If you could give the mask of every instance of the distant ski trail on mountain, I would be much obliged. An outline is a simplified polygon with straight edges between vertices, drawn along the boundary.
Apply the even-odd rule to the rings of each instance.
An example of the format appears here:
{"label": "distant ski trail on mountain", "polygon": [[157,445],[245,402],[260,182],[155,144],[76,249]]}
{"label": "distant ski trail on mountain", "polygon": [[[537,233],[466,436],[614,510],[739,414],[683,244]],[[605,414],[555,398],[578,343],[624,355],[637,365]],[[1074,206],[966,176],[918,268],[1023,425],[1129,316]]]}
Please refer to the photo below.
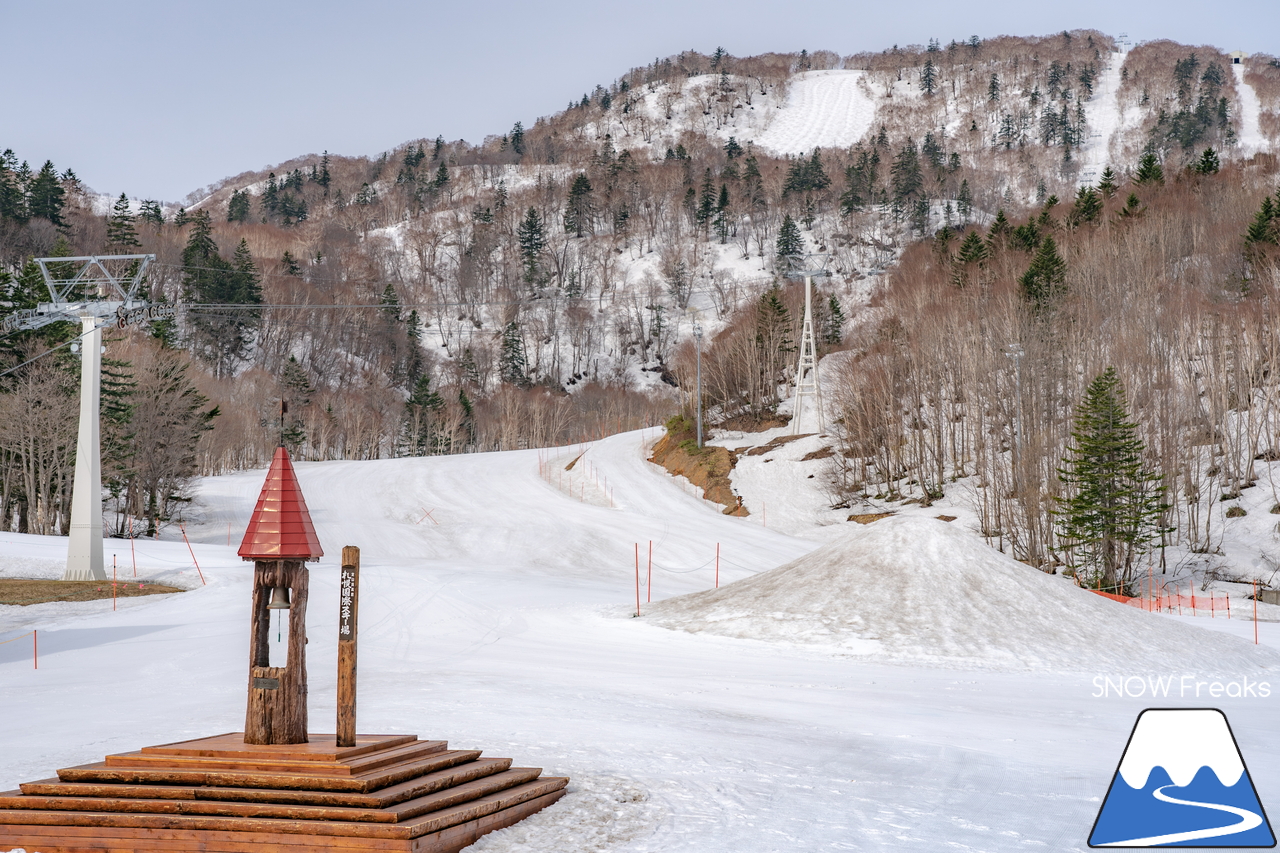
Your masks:
{"label": "distant ski trail on mountain", "polygon": [[1268,148],[1267,143],[1260,129],[1261,102],[1252,86],[1246,82],[1243,65],[1234,64],[1232,67],[1240,97],[1240,113],[1241,127],[1239,139],[1242,152],[1247,155],[1260,152]]}
{"label": "distant ski trail on mountain", "polygon": [[814,148],[847,148],[861,139],[871,127],[875,114],[875,104],[860,85],[864,71],[829,70],[808,72],[794,78],[786,104],[777,114],[772,123],[756,140],[760,146],[781,154],[802,154]]}
{"label": "distant ski trail on mountain", "polygon": [[1121,82],[1121,70],[1127,57],[1127,52],[1112,53],[1110,63],[1099,79],[1092,96],[1085,104],[1085,114],[1090,136],[1081,150],[1082,164],[1079,176],[1079,186],[1094,185],[1099,181],[1103,170],[1109,163],[1111,143],[1122,121],[1119,99],[1119,90]]}
{"label": "distant ski trail on mountain", "polygon": [[1158,800],[1172,804],[1204,808],[1229,813],[1241,818],[1239,823],[1221,827],[1217,827],[1107,843],[1099,846],[1115,847],[1168,845],[1189,841],[1216,838],[1245,832],[1262,824],[1263,820],[1261,816],[1251,811],[1233,806],[1176,799],[1164,793],[1166,788],[1178,787],[1175,784],[1155,789],[1152,794]]}

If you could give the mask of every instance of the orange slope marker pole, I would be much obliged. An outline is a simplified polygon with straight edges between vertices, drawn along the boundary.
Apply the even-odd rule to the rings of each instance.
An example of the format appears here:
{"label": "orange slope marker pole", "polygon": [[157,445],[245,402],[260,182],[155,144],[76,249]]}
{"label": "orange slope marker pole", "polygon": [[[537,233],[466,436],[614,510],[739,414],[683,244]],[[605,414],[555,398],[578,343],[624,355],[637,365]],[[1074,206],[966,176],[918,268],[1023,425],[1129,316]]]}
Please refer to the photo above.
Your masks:
{"label": "orange slope marker pole", "polygon": [[193,549],[185,532],[185,525],[180,525],[180,529],[183,535],[184,541],[187,545],[196,567],[202,581],[202,585],[207,585],[200,568]]}

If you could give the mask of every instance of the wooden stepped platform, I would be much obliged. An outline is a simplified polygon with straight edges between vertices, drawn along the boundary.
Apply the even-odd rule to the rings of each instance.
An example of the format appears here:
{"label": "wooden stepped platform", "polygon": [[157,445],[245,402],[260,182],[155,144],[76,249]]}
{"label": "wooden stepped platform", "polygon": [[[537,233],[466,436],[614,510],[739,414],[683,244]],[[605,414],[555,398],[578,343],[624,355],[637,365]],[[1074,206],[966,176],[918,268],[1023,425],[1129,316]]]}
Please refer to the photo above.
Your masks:
{"label": "wooden stepped platform", "polygon": [[332,735],[312,735],[310,744],[248,745],[240,732],[110,755],[102,762],[59,770],[57,778],[22,784],[19,791],[0,793],[0,851],[23,847],[30,853],[161,853],[315,853],[341,851],[411,851],[415,853],[454,853],[488,832],[511,825],[562,797],[568,778],[541,776],[541,768],[514,768],[508,758],[482,758],[479,750],[450,750],[445,741],[421,741],[410,735],[357,735],[355,747],[338,748]]}

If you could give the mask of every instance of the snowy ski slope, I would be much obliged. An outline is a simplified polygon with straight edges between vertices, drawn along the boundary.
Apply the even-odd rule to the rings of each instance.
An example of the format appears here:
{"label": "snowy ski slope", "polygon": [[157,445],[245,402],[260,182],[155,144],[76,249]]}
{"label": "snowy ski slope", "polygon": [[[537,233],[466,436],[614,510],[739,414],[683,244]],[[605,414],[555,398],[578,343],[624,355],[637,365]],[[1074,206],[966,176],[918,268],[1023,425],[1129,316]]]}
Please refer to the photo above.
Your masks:
{"label": "snowy ski slope", "polygon": [[785,104],[769,125],[755,140],[760,146],[779,154],[800,154],[809,152],[814,148],[846,148],[858,142],[872,126],[876,106],[863,87],[864,71],[827,70],[806,72],[793,78],[789,95]]}
{"label": "snowy ski slope", "polygon": [[1243,65],[1233,64],[1232,68],[1240,98],[1240,108],[1241,130],[1239,141],[1242,155],[1247,156],[1268,150],[1269,146],[1260,129],[1261,102],[1252,86],[1246,82]]}
{"label": "snowy ski slope", "polygon": [[1092,96],[1086,104],[1085,113],[1089,136],[1080,154],[1082,162],[1078,180],[1080,186],[1095,185],[1100,180],[1103,170],[1112,163],[1111,143],[1122,123],[1122,113],[1119,101],[1122,68],[1127,57],[1127,52],[1112,53],[1110,63],[1098,79]]}
{"label": "snowy ski slope", "polygon": [[[644,581],[653,540],[653,600],[712,587],[716,543],[721,543],[721,583],[750,577],[813,552],[818,543],[765,528],[760,517],[728,518],[643,460],[653,432],[618,435],[587,447],[423,459],[297,464],[327,557],[312,566],[309,656],[312,731],[333,725],[338,553],[344,543],[363,550],[360,628],[360,729],[444,738],[574,778],[568,797],[526,822],[483,839],[475,850],[530,853],[825,850],[928,851],[1081,850],[1136,714],[1150,697],[1096,698],[1096,677],[1151,673],[1053,670],[1035,673],[868,661],[810,645],[670,630],[634,617],[636,543]],[[42,655],[38,672],[23,641],[0,645],[0,789],[139,746],[240,729],[243,721],[250,569],[233,554],[262,480],[261,470],[205,480],[200,491],[202,522],[187,525],[207,584],[202,586],[181,538],[135,543],[141,572],[185,581],[195,589],[179,596],[133,599],[117,613],[108,602],[0,608],[0,641],[38,626]],[[1264,798],[1280,786],[1280,735],[1272,724],[1275,700],[1221,698]],[[66,546],[63,539],[0,534],[0,574],[53,573]],[[1206,642],[1203,627],[1252,637],[1251,623],[1147,617],[1183,631],[1188,649]],[[1280,681],[1266,654],[1241,641],[1224,653],[1224,669],[1253,662],[1250,679]],[[1203,706],[1205,696],[1159,698],[1161,706]],[[132,574],[128,543],[107,543]],[[1263,624],[1264,643],[1280,642],[1274,624]],[[1178,648],[1167,648],[1166,664],[1179,668]],[[905,599],[894,604],[909,619],[914,607]],[[1000,620],[998,602],[990,602],[987,619]],[[1102,630],[1081,640],[1106,645]]]}

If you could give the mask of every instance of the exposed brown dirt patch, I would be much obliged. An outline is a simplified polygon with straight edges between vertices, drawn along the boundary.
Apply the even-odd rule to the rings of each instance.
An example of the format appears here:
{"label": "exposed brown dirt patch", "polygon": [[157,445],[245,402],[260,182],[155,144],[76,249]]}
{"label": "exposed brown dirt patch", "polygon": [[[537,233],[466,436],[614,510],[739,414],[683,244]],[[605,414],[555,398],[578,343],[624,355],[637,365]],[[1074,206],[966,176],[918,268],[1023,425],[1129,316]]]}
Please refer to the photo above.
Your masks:
{"label": "exposed brown dirt patch", "polygon": [[847,520],[861,524],[866,525],[887,517],[894,516],[894,512],[854,514],[849,516]]}
{"label": "exposed brown dirt patch", "polygon": [[728,419],[718,424],[717,428],[727,431],[734,431],[748,433],[760,432],[785,426],[789,423],[789,418],[782,418],[775,416],[758,417],[750,415],[740,415]]}
{"label": "exposed brown dirt patch", "polygon": [[[87,601],[113,598],[112,581],[67,581],[40,579],[0,579],[0,604],[21,606],[56,601]],[[135,597],[147,595],[177,593],[186,591],[181,589],[163,585],[136,581],[118,581],[115,586],[115,597]]]}
{"label": "exposed brown dirt patch", "polygon": [[763,455],[788,443],[804,438],[812,436],[814,434],[801,434],[776,437],[766,444],[751,449],[747,451],[746,455],[751,456]]}
{"label": "exposed brown dirt patch", "polygon": [[811,452],[802,457],[801,461],[810,461],[824,459],[832,457],[834,453],[833,449],[829,446],[825,446],[817,450]]}
{"label": "exposed brown dirt patch", "polygon": [[736,455],[726,448],[704,445],[700,450],[696,445],[696,433],[687,419],[678,416],[668,421],[666,435],[656,443],[650,461],[662,466],[675,476],[681,476],[702,489],[706,498],[725,506],[724,514],[744,516],[749,513],[733,493],[729,475],[736,461]]}

